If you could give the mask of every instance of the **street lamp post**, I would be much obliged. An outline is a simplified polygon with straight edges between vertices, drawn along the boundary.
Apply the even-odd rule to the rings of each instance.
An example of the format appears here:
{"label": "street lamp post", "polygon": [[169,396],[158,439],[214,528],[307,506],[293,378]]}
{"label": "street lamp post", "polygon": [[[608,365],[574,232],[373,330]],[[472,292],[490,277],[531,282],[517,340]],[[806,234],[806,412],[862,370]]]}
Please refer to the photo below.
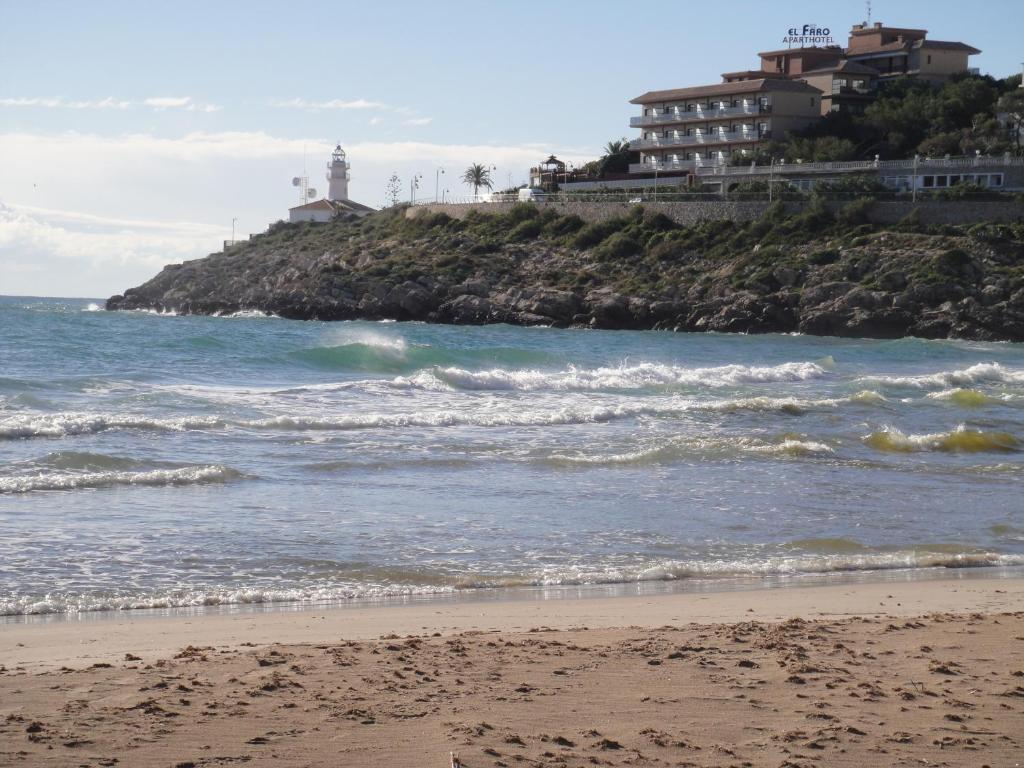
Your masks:
{"label": "street lamp post", "polygon": [[233,246],[235,242],[235,228],[237,220],[237,217],[233,217],[235,218],[232,218],[232,233],[231,242]]}
{"label": "street lamp post", "polygon": [[414,174],[410,181],[410,202],[414,204],[415,202],[415,192],[419,185],[419,180],[423,177],[419,174]]}
{"label": "street lamp post", "polygon": [[439,202],[438,201],[439,181],[439,176],[445,173],[443,168],[440,167],[436,169],[435,176],[435,203]]}
{"label": "street lamp post", "polygon": [[653,191],[654,202],[657,202],[658,188],[658,173],[659,169],[660,161],[656,161],[654,168],[654,193]]}
{"label": "street lamp post", "polygon": [[912,202],[916,202],[917,197],[918,175],[919,154],[915,154],[913,161],[912,190]]}

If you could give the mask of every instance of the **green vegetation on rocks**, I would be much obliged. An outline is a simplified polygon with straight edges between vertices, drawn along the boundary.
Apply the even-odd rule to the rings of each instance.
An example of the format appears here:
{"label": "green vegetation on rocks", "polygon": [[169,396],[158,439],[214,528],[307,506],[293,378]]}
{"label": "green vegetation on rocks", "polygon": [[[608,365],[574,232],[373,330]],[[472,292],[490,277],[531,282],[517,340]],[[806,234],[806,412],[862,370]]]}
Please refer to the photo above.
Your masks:
{"label": "green vegetation on rocks", "polygon": [[287,317],[328,319],[383,318],[458,323],[504,322],[521,324],[757,332],[802,332],[831,335],[952,337],[1024,340],[1024,224],[980,224],[969,227],[923,227],[913,215],[888,228],[869,223],[871,199],[852,199],[836,212],[814,197],[793,214],[779,201],[751,222],[709,221],[682,227],[662,213],[638,205],[617,217],[590,223],[554,208],[520,203],[503,214],[472,210],[461,220],[425,209],[392,208],[360,219],[337,220],[328,224],[277,224],[251,241],[199,260],[169,266],[150,281],[108,301],[110,309],[152,308],[201,313],[258,309]]}

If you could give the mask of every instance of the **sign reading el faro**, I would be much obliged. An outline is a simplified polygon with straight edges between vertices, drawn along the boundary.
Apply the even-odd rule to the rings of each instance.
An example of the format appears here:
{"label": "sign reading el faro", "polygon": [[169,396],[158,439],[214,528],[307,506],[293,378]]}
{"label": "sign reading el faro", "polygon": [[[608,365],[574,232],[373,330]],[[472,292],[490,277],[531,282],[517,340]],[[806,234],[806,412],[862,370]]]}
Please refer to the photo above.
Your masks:
{"label": "sign reading el faro", "polygon": [[827,27],[819,27],[814,24],[806,24],[799,28],[795,27],[789,28],[787,36],[784,37],[782,43],[790,45],[830,45],[834,44],[834,39],[831,35],[831,30]]}

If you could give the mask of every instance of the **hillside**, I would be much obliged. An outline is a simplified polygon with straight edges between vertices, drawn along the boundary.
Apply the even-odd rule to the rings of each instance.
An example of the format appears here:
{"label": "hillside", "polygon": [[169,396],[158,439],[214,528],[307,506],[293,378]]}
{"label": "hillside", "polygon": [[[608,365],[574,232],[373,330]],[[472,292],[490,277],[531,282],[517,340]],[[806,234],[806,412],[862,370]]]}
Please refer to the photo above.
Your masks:
{"label": "hillside", "polygon": [[153,279],[108,300],[107,309],[144,309],[209,314],[255,309],[295,319],[391,319],[463,324],[496,323],[735,332],[801,332],[820,335],[1024,340],[1024,224],[926,228],[911,219],[889,228],[865,223],[870,201],[854,201],[834,215],[814,200],[801,213],[787,216],[779,204],[751,223],[709,222],[682,228],[664,215],[637,206],[625,216],[589,224],[576,217],[526,203],[504,215],[473,212],[464,219],[400,208],[329,224],[279,224],[249,242],[199,260],[168,266]]}

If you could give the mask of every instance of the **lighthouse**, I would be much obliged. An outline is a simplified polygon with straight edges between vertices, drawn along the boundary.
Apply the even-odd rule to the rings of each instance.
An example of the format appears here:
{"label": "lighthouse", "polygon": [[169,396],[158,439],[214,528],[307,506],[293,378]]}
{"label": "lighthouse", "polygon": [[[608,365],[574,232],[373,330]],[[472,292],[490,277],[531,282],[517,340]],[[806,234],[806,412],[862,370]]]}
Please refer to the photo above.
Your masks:
{"label": "lighthouse", "polygon": [[333,201],[348,201],[349,164],[346,160],[345,152],[338,143],[332,154],[331,159],[328,164],[326,178],[329,183],[328,200]]}

